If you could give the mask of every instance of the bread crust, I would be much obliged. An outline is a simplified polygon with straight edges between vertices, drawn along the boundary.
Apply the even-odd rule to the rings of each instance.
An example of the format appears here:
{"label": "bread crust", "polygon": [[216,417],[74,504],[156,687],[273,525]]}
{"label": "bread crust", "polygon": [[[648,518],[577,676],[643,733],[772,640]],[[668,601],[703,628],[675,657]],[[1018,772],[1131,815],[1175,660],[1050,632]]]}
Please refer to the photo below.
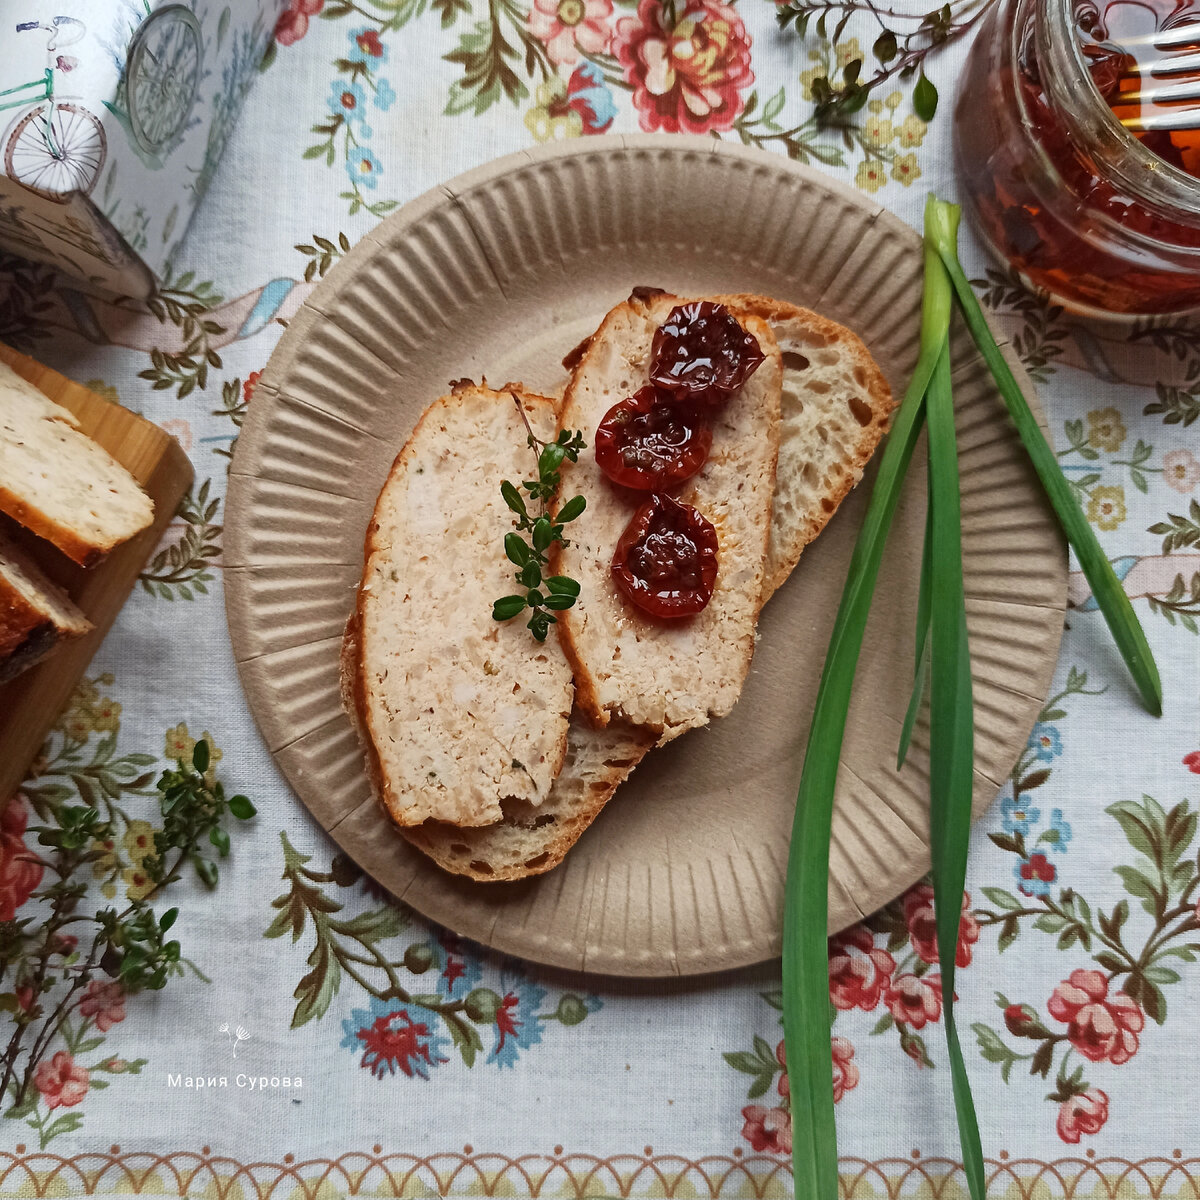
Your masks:
{"label": "bread crust", "polygon": [[852,330],[808,309],[768,297],[749,294],[734,294],[715,298],[730,307],[759,317],[769,323],[786,361],[797,328],[814,341],[837,346],[862,374],[861,397],[870,413],[868,422],[856,421],[859,431],[851,454],[841,461],[845,472],[821,496],[822,503],[809,512],[807,520],[786,531],[780,555],[771,563],[764,587],[764,603],[787,578],[796,565],[804,548],[822,532],[848,494],[860,481],[863,471],[889,427],[896,403],[885,377],[863,342]]}
{"label": "bread crust", "polygon": [[61,590],[49,581],[31,560],[0,534],[0,683],[5,683],[43,659],[59,646],[89,632],[93,626]]}
{"label": "bread crust", "polygon": [[89,568],[99,563],[118,542],[112,538],[103,543],[85,541],[66,528],[50,519],[41,511],[9,489],[0,484],[0,511],[36,535],[48,541],[71,560],[82,567]]}

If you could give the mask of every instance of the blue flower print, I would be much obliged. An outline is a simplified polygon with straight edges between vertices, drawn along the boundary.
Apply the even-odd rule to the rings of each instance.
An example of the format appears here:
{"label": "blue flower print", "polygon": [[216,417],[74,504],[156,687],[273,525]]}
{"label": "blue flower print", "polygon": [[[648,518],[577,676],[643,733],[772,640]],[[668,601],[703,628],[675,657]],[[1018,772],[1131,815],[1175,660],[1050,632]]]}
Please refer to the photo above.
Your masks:
{"label": "blue flower print", "polygon": [[1048,762],[1061,755],[1063,750],[1061,739],[1058,731],[1055,727],[1039,721],[1034,727],[1029,737],[1028,748],[1035,752],[1036,758],[1041,761]]}
{"label": "blue flower print", "polygon": [[496,1041],[487,1061],[497,1063],[501,1068],[514,1066],[521,1050],[528,1049],[541,1041],[542,1031],[539,1011],[546,992],[521,975],[502,975],[500,983],[501,993],[494,1017]]}
{"label": "blue flower print", "polygon": [[1027,833],[1040,819],[1040,810],[1030,807],[1027,800],[1005,795],[1001,801],[1001,810],[1003,829],[1007,834]]}
{"label": "blue flower print", "polygon": [[378,178],[383,172],[373,151],[361,146],[351,150],[347,157],[346,168],[351,181],[360,187],[374,190],[377,186]]}
{"label": "blue flower print", "polygon": [[410,1078],[429,1079],[430,1070],[450,1060],[444,1053],[450,1042],[437,1031],[437,1018],[414,1005],[405,1005],[372,997],[368,1010],[352,1009],[351,1018],[342,1020],[343,1036],[340,1046],[362,1054],[360,1065],[378,1079],[399,1071]]}
{"label": "blue flower print", "polygon": [[436,988],[438,994],[449,1000],[463,1000],[483,978],[483,967],[477,956],[472,954],[468,945],[448,934],[443,934],[431,946],[434,957],[434,965],[438,973]]}
{"label": "blue flower print", "polygon": [[366,97],[361,85],[355,82],[338,78],[331,83],[331,90],[327,102],[329,108],[334,114],[343,118],[347,124],[361,126],[365,116],[366,106]]}
{"label": "blue flower print", "polygon": [[376,85],[374,96],[374,103],[377,108],[386,112],[392,107],[396,99],[396,93],[386,79],[379,79]]}
{"label": "blue flower print", "polygon": [[367,27],[362,27],[350,32],[348,36],[352,47],[347,57],[350,62],[362,63],[372,68],[388,61],[388,47],[382,41],[377,30]]}
{"label": "blue flower print", "polygon": [[1072,830],[1070,824],[1066,822],[1061,809],[1052,809],[1050,828],[1044,832],[1038,839],[1038,844],[1046,843],[1052,852],[1063,853],[1072,838]]}

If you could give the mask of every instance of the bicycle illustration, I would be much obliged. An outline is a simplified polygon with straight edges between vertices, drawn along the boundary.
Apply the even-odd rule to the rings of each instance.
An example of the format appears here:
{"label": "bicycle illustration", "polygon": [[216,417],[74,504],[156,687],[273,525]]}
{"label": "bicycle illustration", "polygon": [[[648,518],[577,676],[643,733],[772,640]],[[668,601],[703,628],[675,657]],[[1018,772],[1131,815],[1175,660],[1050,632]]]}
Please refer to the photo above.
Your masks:
{"label": "bicycle illustration", "polygon": [[[83,106],[56,98],[56,72],[67,73],[79,64],[75,58],[58,52],[82,39],[87,28],[75,18],[56,16],[47,23],[32,21],[16,25],[17,33],[39,30],[47,33],[47,64],[41,78],[0,91],[0,111],[13,108],[27,109],[15,119],[4,141],[4,162],[7,176],[30,191],[63,204],[73,192],[90,193],[104,164],[107,151],[106,135],[99,119]],[[31,99],[30,92],[41,92]]]}
{"label": "bicycle illustration", "polygon": [[200,25],[192,12],[183,4],[171,4],[149,14],[139,27],[130,44],[127,58],[125,85],[130,130],[139,147],[147,153],[159,152],[185,128],[195,102],[202,74],[203,42]]}

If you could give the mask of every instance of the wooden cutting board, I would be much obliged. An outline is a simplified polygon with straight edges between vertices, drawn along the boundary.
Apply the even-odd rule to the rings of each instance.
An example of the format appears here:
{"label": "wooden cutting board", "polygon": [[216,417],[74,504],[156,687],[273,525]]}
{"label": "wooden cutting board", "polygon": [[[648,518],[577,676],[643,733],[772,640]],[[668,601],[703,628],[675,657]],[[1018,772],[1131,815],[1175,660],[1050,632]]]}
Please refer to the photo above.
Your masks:
{"label": "wooden cutting board", "polygon": [[139,574],[162,538],[193,478],[193,467],[176,440],[155,424],[99,396],[31,358],[0,344],[0,360],[78,417],[82,429],[130,471],[155,503],[154,525],[115,550],[101,563],[88,571],[71,562],[49,544],[8,523],[4,527],[34,558],[50,578],[63,587],[95,627],[92,633],[61,648],[39,664],[0,688],[0,810],[19,786],[28,767],[136,583]]}

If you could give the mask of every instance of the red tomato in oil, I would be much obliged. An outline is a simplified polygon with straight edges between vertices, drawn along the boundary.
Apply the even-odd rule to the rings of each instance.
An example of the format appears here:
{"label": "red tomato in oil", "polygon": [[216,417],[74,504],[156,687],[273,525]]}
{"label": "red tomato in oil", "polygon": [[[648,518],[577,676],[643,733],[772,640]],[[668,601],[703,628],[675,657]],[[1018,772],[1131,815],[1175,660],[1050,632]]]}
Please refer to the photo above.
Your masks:
{"label": "red tomato in oil", "polygon": [[613,406],[600,423],[595,438],[596,461],[603,472],[615,483],[635,489],[657,491],[667,489],[693,476],[707,459],[712,443],[712,428],[698,410],[651,385]]}
{"label": "red tomato in oil", "polygon": [[654,494],[637,509],[617,545],[610,570],[615,584],[631,603],[651,616],[670,619],[691,616],[703,611],[713,596],[718,567],[718,538],[714,526],[699,511],[664,494]]}
{"label": "red tomato in oil", "polygon": [[757,340],[724,305],[708,301],[695,301],[673,308],[654,336],[651,349],[650,381],[698,404],[717,404],[741,387],[765,358]]}

